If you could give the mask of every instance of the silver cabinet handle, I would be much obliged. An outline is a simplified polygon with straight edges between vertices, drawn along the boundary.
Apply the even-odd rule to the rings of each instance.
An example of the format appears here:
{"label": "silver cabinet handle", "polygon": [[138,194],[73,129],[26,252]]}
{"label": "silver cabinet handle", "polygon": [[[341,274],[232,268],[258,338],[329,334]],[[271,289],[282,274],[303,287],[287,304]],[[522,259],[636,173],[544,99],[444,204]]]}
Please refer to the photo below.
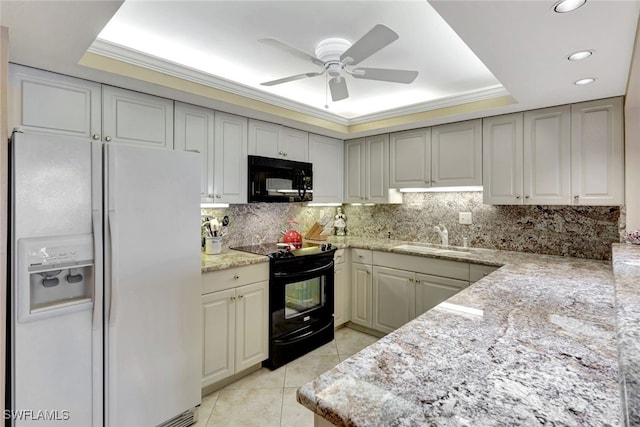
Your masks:
{"label": "silver cabinet handle", "polygon": [[105,141],[109,142],[113,139],[109,136],[106,136],[105,139]]}
{"label": "silver cabinet handle", "polygon": [[92,137],[93,140],[98,140],[100,139],[100,135],[98,134],[93,134]]}

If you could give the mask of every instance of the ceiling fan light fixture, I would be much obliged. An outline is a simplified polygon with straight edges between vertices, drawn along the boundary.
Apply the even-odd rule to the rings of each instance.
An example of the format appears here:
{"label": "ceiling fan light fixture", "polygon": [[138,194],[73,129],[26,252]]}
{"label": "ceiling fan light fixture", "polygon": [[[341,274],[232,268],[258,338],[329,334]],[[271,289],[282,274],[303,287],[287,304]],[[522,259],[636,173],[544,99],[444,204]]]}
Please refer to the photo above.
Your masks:
{"label": "ceiling fan light fixture", "polygon": [[568,60],[573,61],[579,61],[587,58],[593,55],[594,51],[592,50],[584,50],[582,51],[578,51],[573,53],[567,57]]}
{"label": "ceiling fan light fixture", "polygon": [[553,8],[555,12],[560,13],[565,13],[573,11],[579,8],[585,4],[587,0],[563,0],[556,3]]}
{"label": "ceiling fan light fixture", "polygon": [[340,62],[340,56],[351,46],[351,42],[342,38],[329,38],[322,40],[316,45],[315,52],[316,57],[326,63],[329,62]]}

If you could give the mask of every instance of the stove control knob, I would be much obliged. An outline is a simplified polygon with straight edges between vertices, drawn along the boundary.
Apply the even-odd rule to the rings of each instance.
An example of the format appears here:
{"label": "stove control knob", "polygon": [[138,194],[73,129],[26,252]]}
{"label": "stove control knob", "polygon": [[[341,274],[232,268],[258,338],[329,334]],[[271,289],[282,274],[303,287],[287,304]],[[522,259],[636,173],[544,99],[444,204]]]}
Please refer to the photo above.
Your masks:
{"label": "stove control knob", "polygon": [[327,246],[325,244],[321,244],[321,252],[323,252],[327,250]]}
{"label": "stove control knob", "polygon": [[326,248],[327,250],[331,250],[332,248],[332,244],[330,243],[328,243]]}

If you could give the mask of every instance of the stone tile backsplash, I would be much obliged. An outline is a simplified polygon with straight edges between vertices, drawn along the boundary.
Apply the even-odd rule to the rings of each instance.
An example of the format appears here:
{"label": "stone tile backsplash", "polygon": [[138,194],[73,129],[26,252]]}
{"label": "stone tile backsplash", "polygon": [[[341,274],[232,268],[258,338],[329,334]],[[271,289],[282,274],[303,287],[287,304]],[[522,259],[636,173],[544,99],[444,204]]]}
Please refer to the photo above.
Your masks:
{"label": "stone tile backsplash", "polygon": [[[363,206],[344,205],[343,210],[347,217],[347,236],[387,238],[390,230],[392,239],[440,244],[439,236],[432,230],[435,225],[445,225],[449,232],[449,245],[462,246],[464,237],[468,239],[469,246],[493,249],[508,250],[596,259],[611,260],[611,244],[619,242],[624,229],[624,209],[616,206],[495,206],[482,204],[482,192],[466,192],[462,193],[407,193],[403,195],[403,204]],[[326,207],[309,207],[296,203],[257,203],[242,205],[233,205],[224,209],[202,209],[203,214],[213,215],[221,220],[224,215],[229,215],[231,221],[226,234],[223,238],[223,246],[237,246],[278,241],[282,231],[288,228],[287,220],[299,221],[297,229],[304,235],[322,215],[336,216],[336,208]],[[459,225],[458,212],[472,212],[473,225]]]}

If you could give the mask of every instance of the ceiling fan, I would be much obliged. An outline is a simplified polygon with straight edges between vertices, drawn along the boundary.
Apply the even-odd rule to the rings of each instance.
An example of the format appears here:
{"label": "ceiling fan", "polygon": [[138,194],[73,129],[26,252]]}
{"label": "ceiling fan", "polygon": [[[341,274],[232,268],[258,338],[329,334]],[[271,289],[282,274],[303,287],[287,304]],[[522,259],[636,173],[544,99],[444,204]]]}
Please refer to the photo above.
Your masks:
{"label": "ceiling fan", "polygon": [[349,96],[346,81],[341,71],[358,79],[366,79],[408,84],[413,82],[418,75],[418,71],[360,67],[351,69],[347,68],[356,65],[399,38],[398,34],[382,24],[378,24],[352,45],[348,40],[341,38],[328,38],[321,41],[316,45],[315,57],[273,38],[259,39],[260,42],[285,51],[295,56],[309,61],[323,69],[321,71],[304,73],[261,83],[264,86],[272,86],[297,80],[320,76],[326,74],[331,78],[328,82],[333,102],[343,100]]}

